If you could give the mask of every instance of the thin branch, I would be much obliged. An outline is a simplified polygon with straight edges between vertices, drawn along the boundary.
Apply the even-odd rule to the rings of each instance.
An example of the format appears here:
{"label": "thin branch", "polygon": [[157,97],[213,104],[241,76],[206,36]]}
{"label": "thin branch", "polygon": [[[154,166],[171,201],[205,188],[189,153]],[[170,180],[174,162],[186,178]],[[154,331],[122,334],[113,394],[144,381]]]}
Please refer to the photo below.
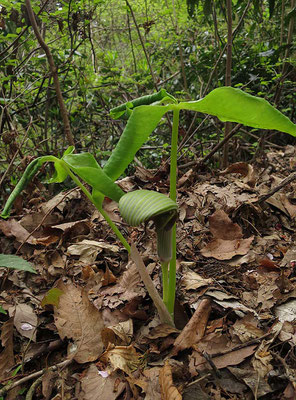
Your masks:
{"label": "thin branch", "polygon": [[192,161],[189,162],[178,167],[181,169],[186,168],[188,168],[186,167],[197,165],[198,167],[204,165],[206,161],[208,161],[219,149],[223,147],[223,145],[233,137],[240,128],[243,125],[241,124],[237,124],[226,137],[215,146],[212,151],[205,156],[202,160]]}
{"label": "thin branch", "polygon": [[[14,46],[25,33],[29,28],[29,26],[26,26],[19,34],[12,43],[3,50],[0,54],[0,58],[10,49]],[[50,0],[46,0],[40,9],[37,15],[38,17],[40,14],[44,9],[49,1]]]}
{"label": "thin branch", "polygon": [[71,360],[64,360],[64,361],[52,366],[48,368],[45,368],[41,370],[31,374],[19,380],[12,383],[10,383],[6,385],[1,389],[0,390],[0,396],[4,396],[8,391],[29,381],[43,375],[45,372],[50,371],[55,371],[60,368],[64,368],[69,365],[70,365],[73,360],[74,359],[69,359]]}
{"label": "thin branch", "polygon": [[[224,54],[227,47],[227,44],[226,44],[220,53],[218,58],[212,70],[210,75],[206,86],[203,92],[203,95],[206,94],[211,83],[213,77],[215,73],[219,63],[221,60]],[[253,0],[248,0],[248,2],[240,19],[236,27],[233,32],[232,37],[232,41],[235,38],[242,24],[246,14],[249,8],[252,1]]]}
{"label": "thin branch", "polygon": [[143,51],[145,55],[147,63],[148,64],[151,75],[155,89],[158,91],[158,85],[157,85],[153,69],[152,70],[152,66],[150,62],[149,56],[146,49],[141,33],[138,25],[132,8],[128,0],[126,0],[126,3],[131,13],[138,35],[139,38],[142,46]]}
{"label": "thin branch", "polygon": [[259,201],[258,199],[257,203],[262,203],[272,196],[277,192],[289,184],[293,181],[296,180],[296,172],[293,172],[293,173],[284,179],[283,179],[281,183],[269,191],[267,194],[260,196]]}
{"label": "thin branch", "polygon": [[27,136],[32,124],[32,117],[31,120],[23,138],[21,142],[13,156],[10,162],[8,167],[4,173],[1,179],[0,183],[0,187],[1,187],[7,174],[9,173],[16,158],[24,144],[25,140],[26,140]]}
{"label": "thin branch", "polygon": [[25,0],[25,2],[29,18],[36,37],[40,45],[43,49],[47,57],[51,73],[53,77],[54,84],[59,105],[61,114],[63,121],[64,129],[69,145],[75,145],[73,136],[71,131],[70,124],[67,111],[62,94],[56,66],[55,65],[53,57],[50,50],[48,46],[44,41],[39,31],[31,4],[30,0]]}

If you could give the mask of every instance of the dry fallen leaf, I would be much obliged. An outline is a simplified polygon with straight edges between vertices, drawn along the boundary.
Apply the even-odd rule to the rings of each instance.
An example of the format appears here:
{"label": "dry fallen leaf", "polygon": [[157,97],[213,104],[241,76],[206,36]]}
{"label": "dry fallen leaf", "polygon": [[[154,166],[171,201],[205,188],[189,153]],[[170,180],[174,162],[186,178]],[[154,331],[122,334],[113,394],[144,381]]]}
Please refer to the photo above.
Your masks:
{"label": "dry fallen leaf", "polygon": [[85,239],[78,243],[72,245],[67,248],[67,254],[72,255],[80,256],[79,261],[86,264],[92,264],[96,259],[97,255],[103,251],[103,250],[107,250],[113,252],[118,252],[120,248],[116,245],[112,245],[107,243],[103,241],[98,241]]}
{"label": "dry fallen leaf", "polygon": [[215,239],[207,244],[201,251],[201,254],[205,257],[212,257],[219,260],[228,260],[238,255],[243,255],[247,254],[250,249],[251,244],[254,238],[252,235],[250,238],[244,239],[229,240]]}
{"label": "dry fallen leaf", "polygon": [[183,350],[190,347],[194,344],[198,343],[199,340],[203,337],[211,310],[211,301],[208,299],[202,299],[193,315],[183,330],[177,338],[174,343],[174,347],[172,353],[174,355]]}
{"label": "dry fallen leaf", "polygon": [[36,330],[38,323],[38,319],[36,315],[32,306],[31,305],[22,303],[23,304],[19,304],[14,308],[13,306],[9,311],[10,315],[14,314],[14,324],[19,333],[23,336],[35,342],[36,340]]}
{"label": "dry fallen leaf", "polygon": [[129,345],[131,341],[131,339],[133,335],[133,323],[131,319],[126,320],[128,321],[119,322],[118,324],[102,329],[102,337],[105,347],[107,347],[109,343],[117,345]]}
{"label": "dry fallen leaf", "polygon": [[53,208],[57,208],[58,210],[62,212],[65,208],[67,204],[70,201],[74,199],[80,199],[81,197],[81,192],[79,188],[70,190],[68,193],[62,192],[58,194],[54,197],[45,203],[42,204],[40,208],[41,208],[42,212],[45,214],[52,210]]}
{"label": "dry fallen leaf", "polygon": [[209,220],[210,230],[214,237],[215,238],[211,241],[201,250],[201,254],[205,257],[212,257],[221,260],[228,260],[237,255],[246,255],[250,249],[250,246],[254,238],[253,236],[246,239],[242,239],[242,231],[238,224],[232,222],[225,212],[222,210],[218,210],[211,216],[209,216]]}
{"label": "dry fallen leaf", "polygon": [[29,232],[18,222],[14,219],[11,219],[7,220],[0,220],[0,228],[6,237],[15,237],[16,240],[20,242],[25,242],[33,245],[36,244],[36,240],[34,237],[30,236]]}
{"label": "dry fallen leaf", "polygon": [[172,377],[172,369],[168,361],[166,361],[164,366],[160,371],[159,375],[159,379],[161,390],[161,399],[164,400],[182,400],[182,397],[180,393],[174,385]]}
{"label": "dry fallen leaf", "polygon": [[1,331],[1,343],[4,350],[0,354],[0,381],[8,376],[5,375],[15,364],[14,358],[13,345],[13,333],[14,319],[13,317],[3,323]]}
{"label": "dry fallen leaf", "polygon": [[252,313],[249,313],[241,319],[238,320],[233,324],[232,329],[233,334],[235,334],[240,340],[243,343],[247,342],[253,339],[258,338],[264,335],[264,331],[263,330],[258,328],[259,321],[256,319]]}
{"label": "dry fallen leaf", "polygon": [[103,322],[100,311],[90,302],[86,293],[82,288],[77,287],[72,284],[65,284],[60,280],[57,286],[63,293],[59,298],[59,303],[58,307],[54,307],[54,312],[55,324],[62,339],[66,338],[74,340],[74,347],[70,354],[79,364],[96,360],[101,354],[103,349],[103,345],[101,336],[101,332],[103,328]]}
{"label": "dry fallen leaf", "polygon": [[208,279],[204,278],[200,275],[193,271],[189,269],[188,269],[182,273],[181,285],[187,290],[195,290],[205,286],[211,285],[214,281],[210,278]]}
{"label": "dry fallen leaf", "polygon": [[179,333],[180,331],[174,327],[170,326],[172,325],[165,324],[161,324],[151,329],[151,331],[145,337],[152,340],[160,338],[164,338],[173,333]]}
{"label": "dry fallen leaf", "polygon": [[232,222],[226,213],[222,210],[218,210],[209,217],[209,221],[210,231],[215,239],[231,240],[240,239],[243,237],[241,229],[238,224]]}
{"label": "dry fallen leaf", "polygon": [[142,374],[139,378],[135,379],[133,378],[133,384],[134,384],[140,387],[145,393],[145,400],[161,400],[160,386],[159,382],[159,378],[160,368],[158,367],[153,367],[155,368],[151,368],[143,370]]}
{"label": "dry fallen leaf", "polygon": [[272,392],[273,390],[269,385],[264,379],[258,379],[258,375],[257,372],[252,369],[244,368],[228,367],[228,368],[233,375],[239,380],[243,380],[247,386],[249,386],[253,393],[254,394],[256,394],[257,398],[261,398],[260,397]]}
{"label": "dry fallen leaf", "polygon": [[117,368],[129,375],[139,367],[143,365],[143,356],[136,352],[135,348],[132,345],[128,346],[118,346],[110,345],[100,358],[100,360],[107,363],[109,361],[115,371]]}
{"label": "dry fallen leaf", "polygon": [[81,380],[81,391],[78,398],[80,400],[115,400],[119,395],[122,391],[125,385],[120,379],[116,373],[109,374],[105,371],[99,371],[95,364],[91,364],[86,373]]}
{"label": "dry fallen leaf", "polygon": [[244,176],[244,180],[243,178],[244,183],[247,183],[250,187],[254,187],[258,178],[258,177],[254,169],[250,164],[243,162],[238,162],[229,166],[226,170],[220,172],[222,173],[219,174],[224,175],[230,173],[238,173]]}
{"label": "dry fallen leaf", "polygon": [[244,347],[240,349],[231,351],[231,352],[221,355],[222,356],[213,357],[212,360],[215,365],[218,369],[221,369],[230,366],[238,365],[239,364],[254,353],[256,349],[257,345],[249,345],[251,346]]}

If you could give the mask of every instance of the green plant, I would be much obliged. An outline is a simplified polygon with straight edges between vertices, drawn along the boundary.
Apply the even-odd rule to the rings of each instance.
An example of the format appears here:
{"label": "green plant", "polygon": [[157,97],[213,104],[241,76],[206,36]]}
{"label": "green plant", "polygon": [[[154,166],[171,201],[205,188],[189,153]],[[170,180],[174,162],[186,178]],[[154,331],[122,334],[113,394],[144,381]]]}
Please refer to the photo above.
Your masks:
{"label": "green plant", "polygon": [[[15,198],[44,162],[53,162],[55,167],[55,174],[50,182],[63,182],[68,174],[102,214],[114,232],[140,268],[143,263],[123,236],[102,207],[104,195],[119,203],[119,208],[124,219],[131,225],[137,225],[150,219],[154,221],[158,238],[158,253],[162,264],[163,284],[163,300],[171,317],[174,311],[176,280],[176,230],[177,206],[176,202],[177,152],[179,114],[181,110],[189,110],[201,112],[217,116],[220,120],[241,123],[255,128],[268,129],[275,129],[296,136],[296,126],[286,117],[263,99],[252,96],[240,90],[229,87],[222,87],[214,90],[201,100],[189,102],[179,102],[163,89],[152,95],[142,97],[112,109],[110,113],[113,118],[128,118],[126,126],[117,145],[103,169],[99,165],[90,153],[73,154],[74,148],[69,146],[61,159],[50,155],[37,158],[29,165],[20,181],[8,199],[2,214],[4,218],[8,217],[10,209]],[[165,113],[173,111],[173,121],[171,145],[170,184],[170,200],[164,195],[156,192],[140,190],[125,194],[115,182],[133,160],[134,156],[156,127]],[[91,194],[82,183],[80,179],[90,185],[92,189]],[[163,315],[162,322],[170,322],[170,317]],[[152,290],[150,285],[149,294],[153,297]],[[159,312],[161,307],[158,302],[157,307]]]}

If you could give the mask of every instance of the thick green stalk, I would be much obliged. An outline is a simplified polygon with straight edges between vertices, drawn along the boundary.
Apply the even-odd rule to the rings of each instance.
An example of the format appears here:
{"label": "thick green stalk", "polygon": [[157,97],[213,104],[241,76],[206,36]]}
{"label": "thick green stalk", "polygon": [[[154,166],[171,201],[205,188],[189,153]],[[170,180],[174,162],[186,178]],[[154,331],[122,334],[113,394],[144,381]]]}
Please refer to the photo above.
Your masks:
{"label": "thick green stalk", "polygon": [[167,308],[168,308],[168,300],[169,288],[168,269],[169,262],[163,262],[161,263],[162,275],[163,295],[163,301]]}
{"label": "thick green stalk", "polygon": [[[170,198],[176,202],[176,191],[177,169],[177,150],[178,138],[179,116],[180,110],[176,108],[173,112],[172,142],[171,143],[171,153],[170,176]],[[176,285],[176,224],[173,225],[172,232],[172,258],[170,262],[169,275],[169,279],[168,300],[167,304],[168,310],[173,318],[174,312],[175,297]]]}

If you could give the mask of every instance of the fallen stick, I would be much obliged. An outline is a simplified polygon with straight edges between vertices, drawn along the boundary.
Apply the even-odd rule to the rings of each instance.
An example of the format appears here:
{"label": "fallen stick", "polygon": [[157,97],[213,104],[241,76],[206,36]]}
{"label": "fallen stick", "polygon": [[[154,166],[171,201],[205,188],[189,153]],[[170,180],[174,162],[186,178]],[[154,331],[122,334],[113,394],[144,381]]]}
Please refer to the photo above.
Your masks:
{"label": "fallen stick", "polygon": [[33,379],[35,379],[39,377],[45,373],[47,371],[55,371],[59,368],[63,368],[71,364],[72,360],[72,359],[68,360],[65,360],[57,364],[52,366],[33,373],[27,376],[22,378],[19,380],[12,383],[10,383],[6,385],[1,389],[0,390],[0,396],[4,396],[8,391],[16,387]]}

